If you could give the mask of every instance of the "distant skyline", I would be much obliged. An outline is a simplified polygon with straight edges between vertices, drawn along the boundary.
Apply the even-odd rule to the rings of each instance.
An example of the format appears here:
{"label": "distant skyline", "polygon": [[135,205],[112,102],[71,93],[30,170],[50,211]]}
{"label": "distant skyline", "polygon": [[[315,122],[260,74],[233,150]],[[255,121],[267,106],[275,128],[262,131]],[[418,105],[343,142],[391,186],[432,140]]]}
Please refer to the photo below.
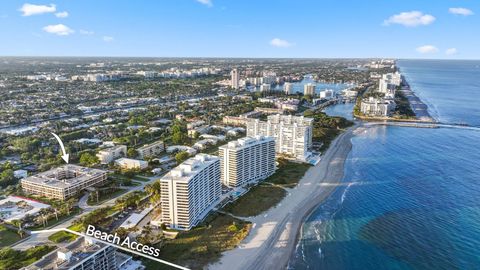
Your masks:
{"label": "distant skyline", "polygon": [[150,1],[145,0],[127,1],[102,0],[62,1],[45,0],[25,1],[2,1],[0,11],[0,56],[92,56],[159,57],[306,58],[368,58],[373,57],[447,59],[480,59],[478,28],[480,21],[477,14],[480,9],[480,2],[468,0],[417,1],[409,0],[402,1],[372,0],[367,2],[355,0],[267,0],[263,1],[245,0],[173,0]]}

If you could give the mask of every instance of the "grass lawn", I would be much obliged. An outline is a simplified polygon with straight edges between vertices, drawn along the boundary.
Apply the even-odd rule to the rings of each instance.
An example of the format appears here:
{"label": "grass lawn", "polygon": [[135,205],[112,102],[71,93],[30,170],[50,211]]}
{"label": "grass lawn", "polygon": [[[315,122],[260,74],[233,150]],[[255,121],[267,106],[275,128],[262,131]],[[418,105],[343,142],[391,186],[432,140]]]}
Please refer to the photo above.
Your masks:
{"label": "grass lawn", "polygon": [[0,248],[12,245],[13,244],[21,239],[19,235],[15,232],[6,228],[5,227],[0,225]]}
{"label": "grass lawn", "polygon": [[29,229],[33,231],[40,230],[42,230],[46,228],[52,227],[65,221],[81,213],[81,212],[80,208],[74,208],[70,213],[70,215],[66,215],[60,216],[58,220],[54,217],[52,219],[48,220],[48,223],[46,227],[41,226],[37,226]]}
{"label": "grass lawn", "polygon": [[137,175],[135,175],[132,179],[144,182],[147,182],[151,180],[148,178]]}
{"label": "grass lawn", "polygon": [[[251,227],[251,224],[227,215],[215,213],[208,216],[206,220],[199,226],[187,232],[180,232],[175,240],[166,240],[165,244],[162,246],[159,258],[193,269],[202,269],[208,264],[216,261],[220,258],[223,251],[229,250],[235,248],[247,235]],[[173,269],[166,265],[149,260],[147,260],[147,269]]]}
{"label": "grass lawn", "polygon": [[110,193],[102,194],[99,195],[99,201],[97,202],[88,200],[87,203],[89,205],[97,205],[101,204],[106,201],[112,199],[121,195],[129,191],[126,189],[119,189],[115,191]]}
{"label": "grass lawn", "polygon": [[[76,239],[78,236],[68,232],[64,231],[60,231],[53,234],[48,237],[49,240],[55,243],[60,243],[65,241],[70,242]],[[83,229],[84,229],[82,224],[75,224],[68,227],[68,229],[79,232],[83,231]]]}
{"label": "grass lawn", "polygon": [[24,251],[17,250],[7,247],[1,249],[0,264],[0,269],[20,269],[33,263],[37,261],[57,247],[51,246],[36,246],[28,249]]}
{"label": "grass lawn", "polygon": [[311,166],[310,164],[304,163],[297,163],[293,162],[283,159],[278,159],[279,166],[276,172],[271,176],[264,181],[268,182],[286,187],[294,187],[300,180]]}
{"label": "grass lawn", "polygon": [[286,195],[287,193],[283,188],[264,184],[260,184],[252,188],[245,194],[232,203],[227,204],[223,209],[224,211],[229,212],[236,216],[245,217],[256,216],[264,212],[278,204]]}

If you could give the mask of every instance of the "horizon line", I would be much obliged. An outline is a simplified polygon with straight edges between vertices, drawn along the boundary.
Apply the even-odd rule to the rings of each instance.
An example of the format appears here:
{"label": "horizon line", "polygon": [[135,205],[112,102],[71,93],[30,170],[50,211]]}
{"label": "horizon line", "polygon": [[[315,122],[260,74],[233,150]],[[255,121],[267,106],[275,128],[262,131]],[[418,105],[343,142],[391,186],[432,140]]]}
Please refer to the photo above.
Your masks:
{"label": "horizon line", "polygon": [[405,60],[449,60],[476,61],[480,60],[480,59],[470,58],[472,59],[464,58],[416,58],[382,57],[246,57],[224,56],[97,56],[94,55],[90,56],[78,56],[72,55],[68,56],[44,55],[0,55],[0,58],[150,58],[191,59],[283,59],[302,60],[306,60],[335,59],[357,59],[361,60],[374,59],[382,59]]}

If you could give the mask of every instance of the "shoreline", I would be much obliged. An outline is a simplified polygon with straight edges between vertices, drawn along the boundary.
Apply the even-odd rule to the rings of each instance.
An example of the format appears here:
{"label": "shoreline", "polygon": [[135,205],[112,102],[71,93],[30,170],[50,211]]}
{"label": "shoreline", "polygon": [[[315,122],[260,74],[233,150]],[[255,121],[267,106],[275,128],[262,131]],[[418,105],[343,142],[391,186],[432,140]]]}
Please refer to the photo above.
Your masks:
{"label": "shoreline", "polygon": [[287,195],[277,206],[258,216],[244,219],[252,222],[252,228],[247,237],[235,249],[224,252],[220,260],[208,266],[208,269],[223,269],[227,267],[231,270],[238,269],[281,269],[287,267],[296,249],[304,223],[317,207],[326,200],[342,181],[344,174],[344,165],[352,147],[351,139],[358,125],[356,124],[337,136],[323,156],[321,161],[315,166],[309,169],[298,183],[296,187],[289,190]]}

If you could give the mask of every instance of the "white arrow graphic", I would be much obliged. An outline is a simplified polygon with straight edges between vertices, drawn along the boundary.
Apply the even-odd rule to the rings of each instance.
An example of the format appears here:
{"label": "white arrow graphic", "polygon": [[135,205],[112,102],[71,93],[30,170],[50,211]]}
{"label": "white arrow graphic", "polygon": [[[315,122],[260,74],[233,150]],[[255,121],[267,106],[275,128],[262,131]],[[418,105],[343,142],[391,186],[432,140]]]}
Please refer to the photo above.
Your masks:
{"label": "white arrow graphic", "polygon": [[66,153],[64,145],[62,141],[59,136],[54,133],[51,134],[56,138],[60,145],[62,152],[62,158],[68,165],[69,161],[69,154]]}

